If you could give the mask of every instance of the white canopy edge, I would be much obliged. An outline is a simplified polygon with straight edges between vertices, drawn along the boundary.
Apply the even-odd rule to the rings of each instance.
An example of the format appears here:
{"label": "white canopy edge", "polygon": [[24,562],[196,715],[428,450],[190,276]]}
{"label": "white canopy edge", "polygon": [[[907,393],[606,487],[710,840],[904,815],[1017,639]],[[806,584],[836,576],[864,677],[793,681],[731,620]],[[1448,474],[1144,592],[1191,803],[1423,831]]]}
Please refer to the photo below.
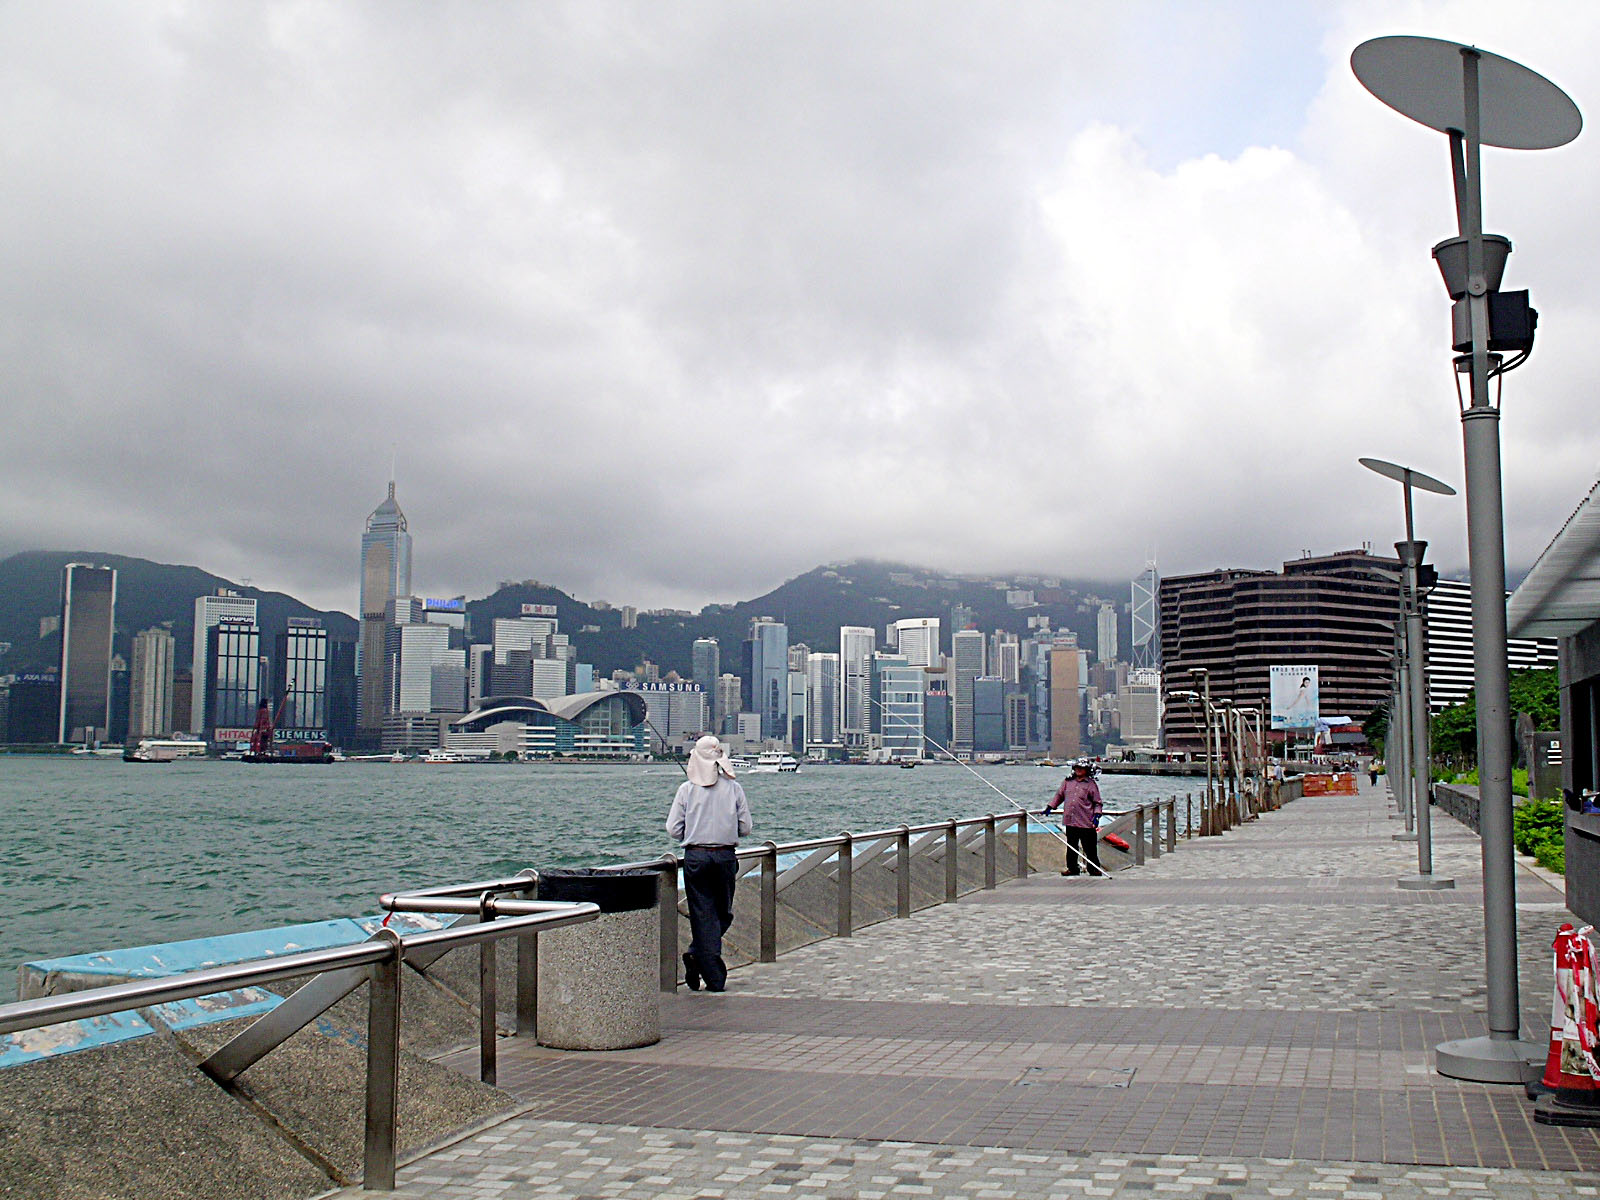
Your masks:
{"label": "white canopy edge", "polygon": [[1572,636],[1600,621],[1600,482],[1598,480],[1546,549],[1508,602],[1507,617],[1509,636],[1556,638]]}

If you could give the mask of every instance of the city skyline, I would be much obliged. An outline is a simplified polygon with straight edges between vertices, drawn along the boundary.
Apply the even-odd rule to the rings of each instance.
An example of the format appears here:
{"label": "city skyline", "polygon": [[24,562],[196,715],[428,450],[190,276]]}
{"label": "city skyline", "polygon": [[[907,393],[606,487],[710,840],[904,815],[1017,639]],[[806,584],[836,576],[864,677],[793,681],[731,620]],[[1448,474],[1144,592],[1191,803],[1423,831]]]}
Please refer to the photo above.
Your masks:
{"label": "city skyline", "polygon": [[[1376,452],[1461,483],[1443,293],[1427,248],[1450,232],[1444,149],[1364,96],[1346,65],[1351,47],[1373,34],[1412,32],[1467,40],[1527,62],[1582,97],[1600,85],[1591,45],[1600,16],[1572,5],[1377,4],[931,5],[913,15],[816,1],[786,8],[636,6],[505,6],[491,19],[359,10],[8,10],[0,49],[16,184],[1,198],[9,436],[26,450],[0,485],[0,554],[41,546],[117,547],[155,561],[188,561],[350,613],[346,529],[392,475],[436,548],[427,576],[478,595],[507,575],[541,574],[573,593],[656,609],[757,594],[815,564],[873,556],[968,573],[1022,571],[1103,580],[1131,578],[1152,546],[1170,572],[1285,560],[1307,547],[1386,546],[1399,534],[1391,496],[1362,477],[1355,457]],[[1528,567],[1600,461],[1600,433],[1587,418],[1592,241],[1577,232],[1600,166],[1582,140],[1494,172],[1488,226],[1516,242],[1507,287],[1530,287],[1542,316],[1539,346],[1504,419],[1507,537],[1512,570]],[[1458,500],[1418,508],[1419,531],[1446,575],[1465,562]]]}

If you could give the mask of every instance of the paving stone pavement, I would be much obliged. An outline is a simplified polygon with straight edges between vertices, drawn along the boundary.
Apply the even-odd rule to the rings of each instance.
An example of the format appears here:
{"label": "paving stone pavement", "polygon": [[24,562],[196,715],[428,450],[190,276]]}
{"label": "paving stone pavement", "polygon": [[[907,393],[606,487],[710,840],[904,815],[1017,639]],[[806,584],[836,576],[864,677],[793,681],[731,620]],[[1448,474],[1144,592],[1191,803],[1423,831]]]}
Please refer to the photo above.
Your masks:
{"label": "paving stone pavement", "polygon": [[[1356,797],[1303,799],[1219,838],[1196,840],[1107,882],[1034,877],[735,972],[728,994],[662,997],[663,1042],[631,1051],[574,1055],[503,1041],[499,1084],[528,1103],[524,1114],[403,1168],[399,1195],[409,1198],[589,1197],[952,1196],[987,1198],[1171,1194],[1211,1199],[1312,1195],[1549,1197],[1600,1195],[1600,1135],[1535,1125],[1522,1090],[1446,1081],[1431,1070],[1434,1043],[1483,1031],[1480,865],[1475,835],[1435,812],[1435,873],[1457,878],[1454,892],[1401,892],[1393,880],[1416,870],[1415,844],[1397,842],[1381,788]],[[1531,871],[1518,869],[1524,1020],[1534,1034],[1549,1001],[1549,935],[1564,914],[1561,894]]]}

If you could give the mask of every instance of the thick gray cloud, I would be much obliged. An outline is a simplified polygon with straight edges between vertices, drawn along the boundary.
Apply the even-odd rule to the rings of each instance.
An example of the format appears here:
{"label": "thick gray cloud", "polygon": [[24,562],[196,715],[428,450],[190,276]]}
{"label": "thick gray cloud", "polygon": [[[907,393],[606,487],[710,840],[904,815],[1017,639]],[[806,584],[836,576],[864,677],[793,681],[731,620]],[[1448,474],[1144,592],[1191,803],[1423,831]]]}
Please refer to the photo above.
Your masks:
{"label": "thick gray cloud", "polygon": [[[0,367],[9,451],[0,481],[0,548],[101,548],[200,565],[350,610],[360,528],[396,460],[421,591],[482,593],[500,579],[532,576],[617,603],[693,605],[754,594],[820,561],[875,554],[948,567],[1126,577],[1153,547],[1169,574],[1395,538],[1399,499],[1353,460],[1376,453],[1459,481],[1459,431],[1444,339],[1447,307],[1426,248],[1452,231],[1445,140],[1397,117],[1358,89],[1345,60],[1363,37],[1409,31],[1474,41],[1540,68],[1584,102],[1593,91],[1595,17],[1560,3],[1536,13],[1487,3],[973,5],[951,4],[61,5],[0,8]],[[1489,222],[1517,242],[1508,286],[1531,286],[1544,317],[1539,352],[1506,387],[1507,522],[1512,566],[1530,562],[1594,477],[1600,437],[1587,413],[1596,158],[1586,138],[1559,152],[1486,156]],[[1460,503],[1434,502],[1420,514],[1445,568],[1465,560]]]}

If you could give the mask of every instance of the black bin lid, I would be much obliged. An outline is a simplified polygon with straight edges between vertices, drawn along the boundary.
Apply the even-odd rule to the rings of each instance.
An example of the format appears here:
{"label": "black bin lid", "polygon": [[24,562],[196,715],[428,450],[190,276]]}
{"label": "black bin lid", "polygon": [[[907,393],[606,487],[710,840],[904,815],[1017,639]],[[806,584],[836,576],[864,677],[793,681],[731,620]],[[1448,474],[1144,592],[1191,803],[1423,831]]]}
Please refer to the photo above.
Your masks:
{"label": "black bin lid", "polygon": [[644,869],[569,868],[544,870],[539,876],[538,895],[539,900],[595,903],[603,914],[656,908],[658,901],[658,871]]}

